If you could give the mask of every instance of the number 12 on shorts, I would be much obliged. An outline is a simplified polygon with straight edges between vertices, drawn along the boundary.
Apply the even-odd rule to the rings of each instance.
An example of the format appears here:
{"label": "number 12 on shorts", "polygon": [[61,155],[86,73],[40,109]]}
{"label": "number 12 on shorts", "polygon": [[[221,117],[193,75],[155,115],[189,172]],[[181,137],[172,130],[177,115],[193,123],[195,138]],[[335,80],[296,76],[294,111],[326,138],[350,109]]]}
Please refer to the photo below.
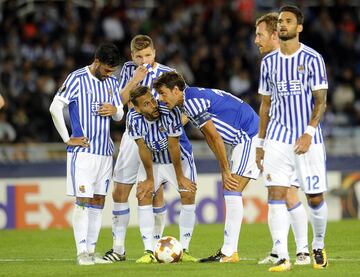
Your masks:
{"label": "number 12 on shorts", "polygon": [[306,181],[308,188],[308,190],[318,190],[319,188],[319,177],[318,175],[314,175],[312,176],[308,176],[306,177]]}

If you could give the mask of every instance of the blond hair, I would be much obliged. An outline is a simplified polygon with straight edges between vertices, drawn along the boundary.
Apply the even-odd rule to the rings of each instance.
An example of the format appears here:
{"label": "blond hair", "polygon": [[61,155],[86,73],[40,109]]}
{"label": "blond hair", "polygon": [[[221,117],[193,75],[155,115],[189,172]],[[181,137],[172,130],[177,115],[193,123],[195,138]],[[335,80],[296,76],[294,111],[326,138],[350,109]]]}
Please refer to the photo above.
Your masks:
{"label": "blond hair", "polygon": [[257,27],[260,23],[264,22],[266,25],[266,30],[271,34],[277,31],[277,23],[279,14],[275,12],[270,12],[272,13],[268,13],[262,16],[256,20],[255,27]]}
{"label": "blond hair", "polygon": [[149,36],[145,35],[136,35],[131,41],[130,47],[131,51],[131,52],[138,51],[142,50],[149,47],[154,48],[153,42],[151,38]]}

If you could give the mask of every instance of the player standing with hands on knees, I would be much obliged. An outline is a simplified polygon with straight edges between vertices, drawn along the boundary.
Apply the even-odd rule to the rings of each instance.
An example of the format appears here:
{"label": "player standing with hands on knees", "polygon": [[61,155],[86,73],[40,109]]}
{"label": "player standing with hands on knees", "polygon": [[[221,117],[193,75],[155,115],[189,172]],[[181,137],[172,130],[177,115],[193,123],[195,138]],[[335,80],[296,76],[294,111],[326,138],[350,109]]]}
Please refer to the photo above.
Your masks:
{"label": "player standing with hands on knees", "polygon": [[286,200],[288,189],[295,173],[307,197],[313,231],[312,253],[313,257],[313,268],[318,269],[325,269],[328,264],[324,243],[328,212],[324,197],[324,193],[327,189],[326,169],[325,162],[325,150],[320,121],[325,111],[328,84],[325,65],[322,56],[311,48],[299,42],[299,35],[303,29],[304,15],[297,6],[285,6],[280,8],[277,29],[280,42],[280,49],[272,52],[263,58],[261,66],[259,93],[267,97],[262,98],[259,129],[260,143],[266,139],[264,147],[263,174],[268,189],[269,219],[269,226],[278,257],[276,265],[269,268],[269,271],[278,272],[290,270],[291,266],[289,259],[287,238],[289,225],[286,221],[288,220],[288,212],[286,206]]}
{"label": "player standing with hands on knees", "polygon": [[[195,87],[186,87],[185,82],[181,75],[175,72],[168,72],[160,76],[154,83],[154,87],[160,95],[160,100],[166,104],[169,109],[180,108],[195,126],[201,130],[209,146],[214,153],[220,165],[223,184],[223,191],[226,209],[225,221],[224,240],[223,246],[213,255],[199,260],[199,262],[235,262],[239,261],[238,250],[238,243],[243,215],[242,191],[251,179],[257,179],[259,175],[259,170],[256,164],[256,150],[255,141],[257,137],[259,119],[255,111],[246,103],[240,99],[229,93],[221,90]],[[225,147],[226,143],[231,149],[231,154],[227,157]]]}
{"label": "player standing with hands on knees", "polygon": [[[296,244],[296,258],[295,265],[302,265],[311,264],[308,247],[308,220],[305,208],[300,201],[297,194],[300,185],[295,174],[294,174],[286,196],[286,204],[290,218],[289,224],[291,225],[293,231]],[[279,40],[277,30],[278,13],[269,13],[258,18],[255,25],[256,27],[256,34],[255,43],[258,47],[260,52],[263,57],[273,51],[279,49]],[[265,120],[264,122],[268,122],[269,104],[271,101],[271,96],[266,95],[262,95],[263,100],[260,109],[260,113]],[[275,264],[279,258],[276,252],[275,241],[270,255],[259,261],[259,264],[266,264],[271,263]],[[259,145],[256,150],[256,158],[259,168],[262,168],[262,162],[264,155],[263,147]],[[265,133],[259,133],[259,137],[265,138]],[[266,128],[262,127],[261,130],[266,131]],[[267,110],[263,110],[266,106]]]}
{"label": "player standing with hands on knees", "polygon": [[[138,148],[134,139],[128,135],[128,118],[127,116],[126,130],[122,137],[120,149],[114,169],[113,180],[114,180],[113,197],[113,220],[112,225],[113,243],[113,247],[105,253],[104,259],[115,262],[123,261],[126,259],[125,252],[125,244],[126,230],[129,223],[130,216],[130,212],[128,200],[131,190],[136,181],[138,170],[141,163],[138,152]],[[126,62],[122,68],[120,75],[120,85],[122,101],[124,105],[128,104],[129,109],[134,106],[129,102],[130,96],[130,91],[141,85],[150,88],[153,95],[157,97],[156,91],[152,89],[153,81],[158,77],[165,72],[174,71],[173,69],[155,62],[156,53],[152,39],[148,36],[144,35],[137,35],[132,40],[130,44],[132,61]],[[164,230],[167,210],[163,195],[163,186],[160,186],[153,199],[153,211],[155,218],[154,241],[160,239]],[[181,259],[184,261],[195,261],[197,260],[186,252]]]}
{"label": "player standing with hands on knees", "polygon": [[[92,265],[96,263],[110,263],[95,254],[95,248],[101,227],[102,212],[104,205],[112,174],[112,168],[114,145],[110,136],[110,122],[111,118],[117,121],[121,120],[124,113],[119,91],[121,86],[113,74],[117,69],[120,62],[120,53],[117,47],[111,43],[103,43],[97,48],[94,60],[92,64],[71,73],[56,94],[51,105],[50,110],[54,124],[62,139],[67,145],[67,194],[76,197],[73,215],[73,227],[77,253],[77,264],[82,265]],[[68,106],[69,110],[72,132],[70,137],[64,120],[63,109]]]}
{"label": "player standing with hands on knees", "polygon": [[153,212],[153,196],[163,183],[167,183],[173,186],[179,192],[181,200],[181,207],[179,217],[180,242],[183,248],[183,254],[180,261],[191,262],[198,261],[189,254],[189,245],[192,235],[196,219],[195,211],[196,173],[196,169],[192,152],[192,147],[184,131],[181,119],[181,113],[180,109],[174,109],[171,111],[164,105],[155,100],[149,88],[144,86],[140,86],[131,91],[131,102],[135,107],[128,112],[129,134],[137,143],[141,164],[137,176],[138,218],[141,236],[145,247],[145,252],[143,256],[137,259],[136,263],[150,263],[155,262],[155,258],[153,254],[155,242],[153,235],[155,224]]}

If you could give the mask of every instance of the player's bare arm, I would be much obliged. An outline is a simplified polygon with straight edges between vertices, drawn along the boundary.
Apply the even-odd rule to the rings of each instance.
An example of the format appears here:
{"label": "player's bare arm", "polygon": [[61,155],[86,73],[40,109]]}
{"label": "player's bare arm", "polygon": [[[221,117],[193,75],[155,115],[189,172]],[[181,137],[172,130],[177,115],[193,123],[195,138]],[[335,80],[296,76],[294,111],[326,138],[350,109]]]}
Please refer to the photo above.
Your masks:
{"label": "player's bare arm", "polygon": [[[263,95],[262,100],[259,111],[260,120],[259,123],[259,130],[258,134],[259,142],[263,143],[264,138],[265,139],[267,127],[269,122],[269,112],[271,104],[271,96]],[[262,165],[264,157],[264,150],[261,144],[260,146],[256,148],[256,162],[258,167],[262,172],[263,168],[263,165]]]}
{"label": "player's bare arm", "polygon": [[313,92],[313,94],[315,105],[312,114],[310,122],[309,126],[310,125],[314,127],[317,127],[321,120],[326,109],[327,94],[327,90],[323,89],[321,90],[317,90]]}
{"label": "player's bare arm", "polygon": [[181,115],[181,121],[183,126],[184,126],[189,122],[189,118],[183,113]]}
{"label": "player's bare arm", "polygon": [[123,105],[125,105],[129,102],[130,98],[130,93],[132,89],[136,88],[139,84],[140,82],[144,80],[148,72],[148,70],[143,66],[138,66],[134,73],[133,77],[131,78],[122,91],[121,94],[122,101]]}
{"label": "player's bare arm", "polygon": [[141,138],[136,140],[137,146],[138,146],[139,154],[140,157],[146,172],[147,178],[146,180],[138,184],[137,190],[137,194],[136,195],[140,202],[145,196],[148,196],[154,192],[154,182],[153,171],[152,154],[151,152],[146,145],[144,139]]}
{"label": "player's bare arm", "polygon": [[217,130],[211,119],[204,124],[201,129],[210,148],[213,152],[219,162],[222,174],[222,178],[223,184],[225,189],[230,190],[236,190],[238,185],[237,180],[232,176],[230,168],[228,162],[226,154],[225,146],[223,140]]}
{"label": "player's bare arm", "polygon": [[[315,128],[317,127],[326,109],[327,91],[328,90],[322,89],[321,90],[313,91],[313,95],[315,104],[311,117],[309,125]],[[309,149],[310,145],[311,145],[312,137],[309,133],[306,132],[296,141],[295,146],[295,153],[298,154],[302,154],[306,153]]]}
{"label": "player's bare arm", "polygon": [[179,187],[179,189],[182,189],[187,191],[194,192],[196,191],[196,184],[195,184],[189,179],[184,176],[181,163],[180,140],[179,142],[180,137],[168,137],[168,144],[169,148],[168,148],[171,159],[171,161],[174,167]]}
{"label": "player's bare arm", "polygon": [[90,145],[89,139],[86,137],[72,137],[65,143],[69,146],[80,146],[86,148],[88,148]]}

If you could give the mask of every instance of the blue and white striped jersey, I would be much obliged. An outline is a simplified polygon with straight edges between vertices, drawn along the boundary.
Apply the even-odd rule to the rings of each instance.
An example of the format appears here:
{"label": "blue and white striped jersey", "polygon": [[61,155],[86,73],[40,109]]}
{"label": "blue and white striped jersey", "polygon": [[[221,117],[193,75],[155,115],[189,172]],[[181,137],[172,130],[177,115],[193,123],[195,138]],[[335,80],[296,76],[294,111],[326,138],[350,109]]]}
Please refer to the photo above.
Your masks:
{"label": "blue and white striped jersey", "polygon": [[[151,92],[157,100],[158,96],[158,95],[155,89],[152,88],[153,82],[158,77],[165,72],[174,71],[176,70],[174,69],[158,63],[157,62],[155,68],[153,68],[149,65],[146,65],[147,68],[149,72],[148,73],[144,80],[140,83],[141,86],[145,86],[151,88]],[[133,61],[129,61],[125,63],[124,64],[121,70],[119,78],[120,82],[120,89],[123,89],[132,77],[137,67],[137,66]]]}
{"label": "blue and white striped jersey", "polygon": [[200,128],[210,119],[213,121],[217,130],[226,144],[234,145],[248,141],[258,133],[258,126],[259,118],[255,111],[246,103],[240,99],[229,93],[221,90],[195,87],[186,87],[184,91],[184,111],[194,125]]}
{"label": "blue and white striped jersey", "polygon": [[101,81],[91,74],[88,65],[71,73],[67,78],[64,83],[55,96],[68,105],[69,109],[72,132],[72,137],[79,137],[84,136],[89,138],[90,147],[86,148],[75,146],[67,146],[67,152],[84,152],[101,155],[109,156],[113,154],[114,149],[114,145],[110,135],[110,123],[111,117],[103,117],[99,115],[97,111],[102,104],[106,102],[118,107],[122,107],[120,92],[120,85],[117,79],[113,76]]}
{"label": "blue and white striped jersey", "polygon": [[137,113],[133,107],[128,113],[129,127],[129,135],[134,139],[143,138],[148,148],[152,151],[154,163],[167,164],[171,163],[171,159],[168,150],[168,137],[180,137],[180,141],[181,159],[192,159],[192,147],[185,133],[181,120],[181,112],[179,108],[176,108],[170,111],[166,106],[161,103],[159,103],[160,116],[158,120],[152,121],[148,121],[145,117],[138,113]]}
{"label": "blue and white striped jersey", "polygon": [[[270,118],[266,134],[267,139],[274,140],[290,144],[295,143],[297,139],[305,132],[306,128],[310,121],[312,112],[314,107],[314,99],[312,93],[314,91],[328,88],[328,84],[326,70],[324,61],[321,55],[311,48],[301,43],[300,48],[294,54],[286,56],[281,53],[279,49],[272,52],[263,58],[261,65],[261,72],[259,88],[259,93],[265,95],[271,95],[271,106],[269,114]],[[323,142],[321,126],[319,125],[316,129],[314,140],[314,144]]]}

